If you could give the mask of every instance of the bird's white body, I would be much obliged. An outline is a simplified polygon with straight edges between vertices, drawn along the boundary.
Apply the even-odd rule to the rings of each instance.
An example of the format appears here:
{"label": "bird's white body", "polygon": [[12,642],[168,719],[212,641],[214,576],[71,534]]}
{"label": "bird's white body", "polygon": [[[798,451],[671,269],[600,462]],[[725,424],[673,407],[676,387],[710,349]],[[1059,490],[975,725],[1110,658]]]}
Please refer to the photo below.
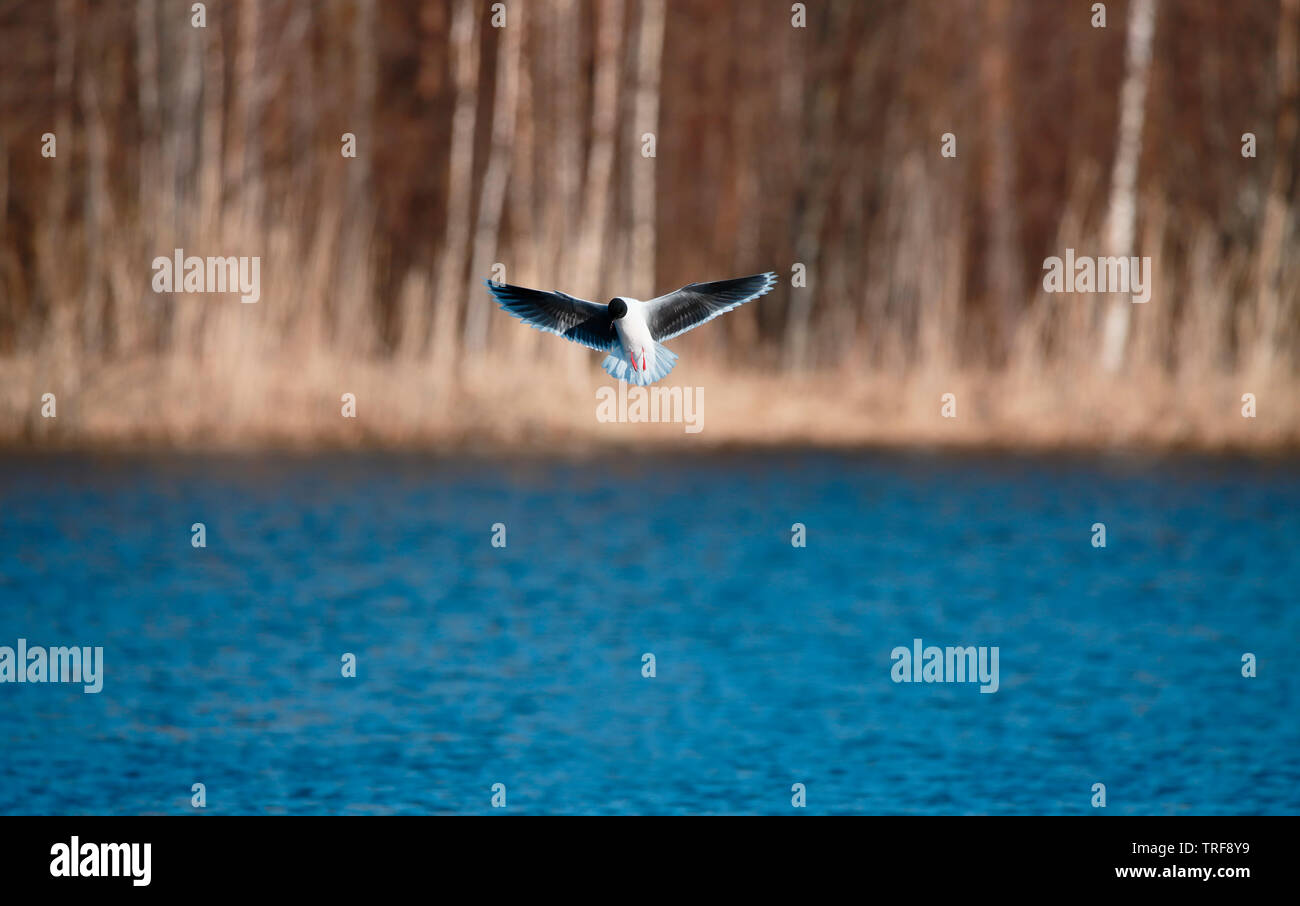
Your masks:
{"label": "bird's white body", "polygon": [[620,343],[622,355],[614,354],[607,356],[602,365],[610,375],[636,385],[648,385],[666,376],[676,363],[677,356],[655,340],[647,319],[648,303],[630,297],[620,297],[627,306],[626,314],[613,322]]}
{"label": "bird's white body", "polygon": [[628,360],[638,369],[643,369],[649,352],[656,344],[652,336],[646,317],[646,304],[640,300],[622,297],[627,306],[627,314],[614,322],[620,342]]}

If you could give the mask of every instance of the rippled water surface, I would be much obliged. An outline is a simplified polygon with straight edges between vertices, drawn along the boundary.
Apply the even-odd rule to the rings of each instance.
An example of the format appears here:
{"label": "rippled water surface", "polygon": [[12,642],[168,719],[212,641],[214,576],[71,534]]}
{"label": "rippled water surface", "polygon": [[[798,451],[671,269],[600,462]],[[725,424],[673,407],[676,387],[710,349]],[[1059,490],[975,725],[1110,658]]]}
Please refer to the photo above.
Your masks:
{"label": "rippled water surface", "polygon": [[[511,813],[789,813],[792,783],[806,784],[808,812],[1091,813],[1092,784],[1106,784],[1109,813],[1300,812],[1300,466],[1243,461],[1030,459],[912,455],[769,454],[693,459],[614,458],[582,462],[443,461],[417,457],[88,459],[0,459],[0,645],[102,645],[105,686],[97,696],[63,684],[0,684],[0,812],[51,813],[190,813],[191,784],[206,784],[208,813],[489,813],[492,784],[505,783]],[[999,646],[1000,689],[991,695],[970,684],[894,684],[890,652],[916,638],[935,645]],[[357,655],[357,678],[340,676],[344,652]],[[791,524],[807,526],[807,548],[791,546]],[[1240,675],[1245,652],[1258,656],[1258,677]],[[194,522],[206,524],[207,548],[190,545]],[[505,523],[507,547],[491,547],[493,523]],[[1090,544],[1095,522],[1106,523],[1107,548]],[[643,654],[654,653],[657,676],[642,677]]]}

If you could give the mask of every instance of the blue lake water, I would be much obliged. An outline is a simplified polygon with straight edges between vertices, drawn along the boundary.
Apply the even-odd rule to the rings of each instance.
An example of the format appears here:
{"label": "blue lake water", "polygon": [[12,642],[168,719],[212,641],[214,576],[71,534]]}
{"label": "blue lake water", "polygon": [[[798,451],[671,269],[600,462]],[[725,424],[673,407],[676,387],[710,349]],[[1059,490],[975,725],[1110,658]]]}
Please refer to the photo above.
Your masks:
{"label": "blue lake water", "polygon": [[[0,684],[0,813],[191,813],[191,784],[205,783],[208,813],[489,813],[492,784],[505,783],[508,813],[791,813],[792,784],[805,783],[808,813],[1294,813],[1300,810],[1300,464],[1230,460],[769,453],[669,459],[617,457],[580,461],[449,461],[413,456],[131,459],[65,457],[0,459],[0,644],[103,646],[103,691],[62,684]],[[923,644],[999,647],[999,690],[985,695],[972,683],[894,683],[892,649]],[[1091,807],[1093,783],[1106,784],[1107,808]],[[341,676],[343,653],[357,655],[357,677]],[[206,524],[206,549],[191,546],[194,522]],[[491,546],[493,523],[506,524],[506,548]],[[791,545],[791,524],[806,525],[806,548]],[[1242,677],[1244,653],[1257,656],[1257,677]],[[1093,547],[1093,523],[1105,523],[1107,547]],[[644,653],[654,654],[656,676],[642,677]]]}

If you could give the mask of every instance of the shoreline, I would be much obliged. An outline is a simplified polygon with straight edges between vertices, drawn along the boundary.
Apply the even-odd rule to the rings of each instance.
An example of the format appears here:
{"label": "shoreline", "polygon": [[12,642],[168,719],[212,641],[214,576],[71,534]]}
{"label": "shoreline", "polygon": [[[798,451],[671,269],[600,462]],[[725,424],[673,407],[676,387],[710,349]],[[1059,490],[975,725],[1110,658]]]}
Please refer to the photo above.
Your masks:
{"label": "shoreline", "polygon": [[1240,459],[1283,461],[1300,459],[1300,438],[1291,437],[1276,441],[1203,442],[1195,439],[1166,442],[1150,439],[1119,441],[1089,440],[1075,437],[1012,442],[1003,437],[970,435],[949,439],[893,436],[857,439],[728,438],[712,441],[693,437],[684,441],[680,435],[594,439],[591,435],[537,434],[525,437],[478,433],[448,437],[422,437],[397,440],[379,435],[345,438],[323,431],[320,436],[247,435],[235,438],[193,437],[186,439],[143,433],[102,437],[82,435],[65,438],[0,437],[0,460],[38,455],[133,457],[165,456],[198,457],[208,455],[228,457],[265,456],[294,458],[321,455],[382,455],[515,461],[525,458],[564,460],[600,459],[628,455],[662,458],[706,458],[739,455],[831,454],[1008,457],[1103,457]]}
{"label": "shoreline", "polygon": [[[66,381],[30,361],[0,360],[0,454],[72,452],[161,453],[250,453],[405,452],[452,456],[512,455],[578,457],[634,453],[673,455],[751,451],[907,452],[1056,455],[1080,454],[1195,455],[1288,458],[1300,455],[1300,386],[1288,376],[1127,374],[1107,378],[1074,370],[945,373],[942,369],[899,375],[831,370],[790,375],[721,367],[700,355],[650,390],[682,388],[674,408],[665,400],[664,421],[639,421],[609,402],[619,388],[580,353],[538,356],[527,369],[492,356],[463,366],[456,375],[411,361],[357,361],[320,357],[189,364],[153,358],[75,370]],[[55,393],[55,418],[40,416],[44,392]],[[1243,417],[1242,393],[1255,394],[1256,417]],[[356,417],[343,417],[347,395]],[[682,393],[693,397],[683,410]]]}

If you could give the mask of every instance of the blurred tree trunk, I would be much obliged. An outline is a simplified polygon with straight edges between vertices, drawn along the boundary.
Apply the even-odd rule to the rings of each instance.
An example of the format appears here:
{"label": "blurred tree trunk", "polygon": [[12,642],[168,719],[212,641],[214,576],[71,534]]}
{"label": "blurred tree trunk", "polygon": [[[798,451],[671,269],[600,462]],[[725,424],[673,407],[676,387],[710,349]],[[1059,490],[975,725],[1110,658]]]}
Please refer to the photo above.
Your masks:
{"label": "blurred tree trunk", "polygon": [[464,344],[467,354],[477,354],[485,347],[489,314],[493,307],[483,291],[481,281],[490,278],[500,241],[500,230],[510,168],[518,106],[523,22],[508,20],[501,33],[497,54],[497,68],[490,151],[481,189],[472,265],[466,293],[467,303]]}
{"label": "blurred tree trunk", "polygon": [[582,183],[582,158],[585,130],[580,114],[582,74],[580,9],[577,0],[554,0],[546,15],[546,72],[551,118],[547,151],[552,163],[542,184],[547,198],[545,252],[543,267],[548,268],[551,286],[572,285],[574,277],[570,270],[575,257],[573,235],[580,214]]}
{"label": "blurred tree trunk", "polygon": [[[184,145],[186,166],[182,168],[183,194],[178,198],[181,208],[177,213],[178,242],[187,234],[199,239],[218,235],[223,218],[224,185],[239,185],[236,176],[228,183],[223,183],[223,175],[226,171],[225,52],[221,19],[225,11],[215,6],[208,10],[207,29],[197,29],[184,22],[179,25],[183,35],[183,86],[177,114],[187,140]],[[194,186],[198,185],[199,210],[195,217],[189,202],[195,197]],[[199,135],[197,157],[194,151],[195,134]]]}
{"label": "blurred tree trunk", "polygon": [[[766,108],[768,98],[758,92],[744,90],[737,92],[729,139],[733,164],[727,175],[730,184],[731,212],[719,225],[719,235],[729,238],[732,246],[729,265],[737,275],[766,269],[772,265],[762,261],[759,248],[763,207],[763,192],[770,187],[763,184],[762,155],[755,152],[763,145],[770,113]],[[746,3],[733,10],[736,43],[732,50],[732,60],[736,75],[742,85],[760,84],[764,80],[767,62],[749,50],[763,41],[767,14],[759,4]],[[745,305],[731,313],[725,336],[733,342],[736,348],[751,349],[759,342],[758,306]],[[719,330],[717,338],[720,345],[725,335]]]}
{"label": "blurred tree trunk", "polygon": [[[813,301],[825,288],[822,260],[823,232],[833,193],[839,189],[833,174],[835,135],[839,127],[837,121],[843,88],[850,79],[843,59],[829,62],[824,57],[811,57],[805,53],[803,66],[812,66],[816,76],[809,80],[812,94],[805,102],[803,121],[799,127],[807,152],[802,162],[806,189],[806,203],[799,218],[795,242],[795,259],[807,267],[807,286],[791,289],[785,337],[785,366],[797,372],[809,365],[810,324]],[[830,18],[820,26],[828,34],[841,34],[849,25],[849,4],[831,6],[824,14]]]}
{"label": "blurred tree trunk", "polygon": [[[765,116],[765,97],[757,92],[740,91],[736,99],[736,116],[732,118],[732,147],[736,157],[731,177],[734,181],[735,205],[736,210],[733,267],[739,269],[752,268],[758,256],[762,185],[759,158],[754,152]],[[761,83],[764,77],[764,61],[748,49],[761,41],[766,25],[764,12],[758,4],[746,3],[736,10],[740,47],[736,50],[735,61],[739,77],[744,85]],[[746,314],[746,321],[752,321],[755,309]],[[749,307],[744,307],[736,312],[739,317]]]}
{"label": "blurred tree trunk", "polygon": [[292,174],[304,209],[315,211],[314,194],[317,153],[317,139],[316,135],[317,107],[315,92],[316,73],[313,48],[314,23],[313,3],[294,3],[289,29],[288,53],[293,60],[293,143],[298,152]]}
{"label": "blurred tree trunk", "polygon": [[357,141],[357,156],[346,160],[347,171],[344,208],[338,213],[342,220],[332,283],[338,292],[334,330],[351,339],[357,352],[369,354],[378,336],[376,319],[367,315],[372,312],[371,297],[375,289],[367,282],[369,243],[374,231],[375,209],[373,163],[377,151],[374,123],[380,73],[377,46],[379,42],[377,0],[357,0],[352,28],[351,43],[354,78],[348,124]]}
{"label": "blurred tree trunk", "polygon": [[1016,148],[1012,110],[1012,90],[1010,73],[1011,33],[1010,0],[983,0],[983,34],[980,64],[980,81],[990,148],[985,156],[984,209],[990,228],[989,248],[986,258],[986,313],[991,319],[989,358],[998,367],[1004,364],[1010,345],[1016,317],[1024,304],[1024,274],[1018,228],[1016,181]]}
{"label": "blurred tree trunk", "polygon": [[373,123],[379,74],[376,47],[376,0],[357,0],[351,38],[354,67],[353,93],[347,131],[353,132],[357,140],[357,157],[347,160],[347,212],[349,221],[363,226],[369,218],[365,216],[372,204],[372,170],[375,151]]}
{"label": "blurred tree trunk", "polygon": [[49,336],[56,342],[50,367],[71,388],[79,384],[80,368],[72,343],[76,336],[75,309],[68,301],[72,291],[74,275],[68,272],[65,262],[47,254],[55,249],[68,249],[68,234],[65,224],[69,193],[73,139],[72,133],[75,102],[75,86],[77,31],[77,5],[75,0],[60,0],[55,9],[57,31],[54,88],[54,133],[63,150],[63,156],[54,160],[46,217],[43,222],[44,235],[36,247],[39,255],[37,266],[43,283],[52,290],[49,301],[51,322]]}
{"label": "blurred tree trunk", "polygon": [[1260,234],[1257,273],[1256,319],[1259,341],[1257,366],[1265,372],[1270,368],[1277,348],[1282,306],[1281,289],[1282,252],[1289,231],[1288,218],[1297,148],[1297,107],[1300,103],[1297,88],[1297,34],[1300,30],[1300,0],[1282,0],[1280,7],[1276,65],[1277,77],[1276,120],[1274,138],[1273,166]]}
{"label": "blurred tree trunk", "polygon": [[[769,107],[773,128],[766,138],[772,149],[762,176],[760,206],[762,222],[771,225],[771,239],[760,246],[764,259],[782,262],[786,269],[785,279],[789,280],[793,264],[808,265],[799,260],[794,248],[799,234],[797,223],[791,213],[802,206],[800,198],[808,178],[804,150],[809,140],[800,124],[806,110],[809,85],[807,61],[812,45],[807,28],[782,27],[775,53],[775,67],[782,74],[775,92],[774,109]],[[796,293],[814,292],[811,286],[797,288],[787,285],[782,307],[778,308],[774,299],[766,306],[742,306],[754,309],[753,315],[760,326],[766,325],[778,342],[777,352],[789,355],[779,344],[789,323],[790,312]],[[805,274],[810,284],[814,275]]]}
{"label": "blurred tree trunk", "polygon": [[[5,235],[7,227],[9,160],[9,152],[4,123],[0,120],[0,236]],[[3,280],[6,270],[9,265],[9,260],[0,260],[0,290],[5,285]],[[4,294],[0,294],[0,300],[14,301]],[[26,302],[30,300],[22,299],[17,301]]]}
{"label": "blurred tree trunk", "polygon": [[648,132],[656,134],[656,154],[658,139],[661,66],[664,46],[665,11],[663,0],[642,0],[637,29],[637,90],[633,120],[638,147],[638,157],[633,161],[632,202],[633,240],[631,246],[631,262],[628,271],[632,278],[629,292],[650,299],[656,292],[656,158],[641,157],[641,136]]}
{"label": "blurred tree trunk", "polygon": [[432,356],[435,367],[446,376],[454,370],[459,342],[458,323],[463,294],[470,225],[479,64],[479,19],[474,0],[459,0],[454,4],[449,40],[455,88],[455,98],[450,143],[448,196],[445,235],[436,288]]}
{"label": "blurred tree trunk", "polygon": [[161,156],[158,145],[162,129],[160,111],[157,6],[157,0],[138,0],[136,7],[136,44],[137,100],[139,110],[141,142],[138,158],[138,178],[137,197],[140,210],[148,224],[154,223],[154,202],[158,199],[155,181],[158,177]]}
{"label": "blurred tree trunk", "polygon": [[537,214],[534,175],[537,164],[535,141],[537,130],[534,113],[539,101],[535,93],[533,61],[538,58],[538,27],[527,21],[521,25],[515,23],[522,30],[515,36],[527,49],[520,52],[518,96],[523,102],[518,106],[514,140],[511,157],[509,185],[510,201],[507,210],[512,241],[510,246],[511,264],[508,270],[513,282],[535,281],[538,276],[538,245],[530,239],[535,227]]}
{"label": "blurred tree trunk", "polygon": [[583,202],[582,227],[575,280],[579,293],[596,293],[601,286],[608,236],[608,216],[612,203],[614,151],[617,142],[619,79],[624,11],[623,0],[607,0],[597,7],[598,24],[594,48],[594,83],[591,126],[591,143],[582,198]]}
{"label": "blurred tree trunk", "polygon": [[182,232],[182,220],[194,196],[196,147],[201,112],[204,47],[200,30],[191,27],[188,21],[177,22],[174,18],[163,16],[159,54],[166,71],[164,78],[165,127],[169,138],[165,150],[166,161],[163,172],[171,179],[164,189],[163,197],[169,206],[168,218],[172,241]]}
{"label": "blurred tree trunk", "polygon": [[237,137],[232,143],[234,152],[226,159],[229,170],[226,186],[239,186],[236,198],[244,230],[253,229],[260,217],[263,206],[261,120],[263,104],[266,93],[263,83],[265,69],[261,64],[259,48],[262,31],[262,10],[265,0],[243,0],[237,12],[238,35],[235,56],[235,80],[234,99],[236,106],[232,118]]}
{"label": "blurred tree trunk", "polygon": [[[195,248],[220,239],[223,222],[223,174],[225,170],[225,48],[222,25],[224,8],[213,5],[208,9],[206,29],[193,28],[186,16],[172,21],[181,47],[171,49],[172,58],[179,57],[182,75],[174,112],[179,148],[179,187],[173,199],[174,246],[193,254]],[[212,335],[207,326],[213,322],[212,308],[189,298],[176,306],[173,323],[181,355],[202,353],[205,339]]]}
{"label": "blurred tree trunk", "polygon": [[[93,356],[101,356],[107,353],[106,319],[105,312],[107,301],[104,290],[105,254],[103,241],[108,229],[108,141],[101,103],[100,84],[109,84],[109,74],[105,71],[105,57],[92,52],[103,48],[91,47],[91,41],[103,40],[89,35],[83,44],[84,68],[77,82],[86,157],[86,174],[82,221],[86,254],[82,288],[82,322],[83,348]],[[101,71],[90,72],[91,60],[97,58]]]}
{"label": "blurred tree trunk", "polygon": [[[1112,172],[1106,237],[1108,255],[1128,257],[1133,254],[1137,208],[1137,179],[1141,153],[1156,13],[1157,0],[1132,0],[1127,37],[1126,70],[1121,92],[1117,147]],[[1133,304],[1127,294],[1115,294],[1109,304],[1103,328],[1101,362],[1105,372],[1116,372],[1122,363],[1128,339]]]}

